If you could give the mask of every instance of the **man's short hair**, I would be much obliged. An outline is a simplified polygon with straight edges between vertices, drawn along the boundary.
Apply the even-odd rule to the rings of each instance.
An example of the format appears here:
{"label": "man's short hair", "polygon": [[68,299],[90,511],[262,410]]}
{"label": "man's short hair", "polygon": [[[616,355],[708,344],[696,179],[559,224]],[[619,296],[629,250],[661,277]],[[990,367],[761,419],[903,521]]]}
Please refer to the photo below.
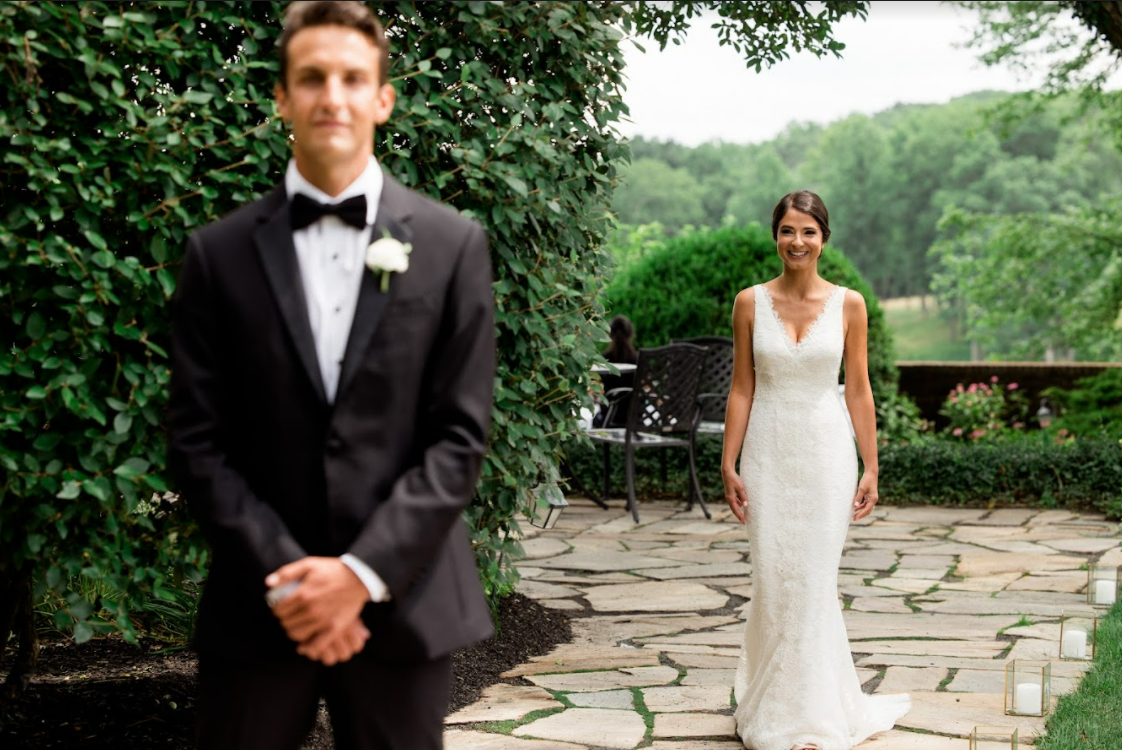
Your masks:
{"label": "man's short hair", "polygon": [[280,66],[280,81],[282,88],[287,88],[288,46],[293,36],[300,30],[314,26],[333,25],[354,29],[366,36],[377,49],[379,54],[379,85],[388,83],[389,47],[383,28],[371,10],[364,2],[333,0],[312,0],[291,3],[286,10],[283,29],[278,42]]}

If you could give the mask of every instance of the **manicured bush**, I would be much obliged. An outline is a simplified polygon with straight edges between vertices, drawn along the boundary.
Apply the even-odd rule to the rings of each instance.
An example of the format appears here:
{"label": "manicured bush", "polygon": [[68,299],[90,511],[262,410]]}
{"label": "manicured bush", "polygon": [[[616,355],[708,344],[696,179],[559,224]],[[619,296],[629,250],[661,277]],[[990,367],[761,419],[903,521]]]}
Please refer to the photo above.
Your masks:
{"label": "manicured bush", "polygon": [[[1122,521],[1122,452],[1117,441],[1089,439],[1057,442],[1039,432],[1035,438],[994,444],[977,444],[932,439],[906,444],[891,443],[880,447],[880,495],[887,503],[984,507],[1019,505],[1095,510]],[[636,464],[637,492],[640,498],[686,499],[688,487],[688,468],[685,450],[638,451]],[[721,440],[713,436],[698,436],[698,471],[703,493],[712,507],[724,507],[720,470]],[[602,484],[602,448],[583,446],[570,452],[570,463],[576,476],[591,490],[599,491]],[[612,496],[626,497],[623,452],[617,448],[612,455]],[[666,454],[667,480],[662,480],[659,453]]]}

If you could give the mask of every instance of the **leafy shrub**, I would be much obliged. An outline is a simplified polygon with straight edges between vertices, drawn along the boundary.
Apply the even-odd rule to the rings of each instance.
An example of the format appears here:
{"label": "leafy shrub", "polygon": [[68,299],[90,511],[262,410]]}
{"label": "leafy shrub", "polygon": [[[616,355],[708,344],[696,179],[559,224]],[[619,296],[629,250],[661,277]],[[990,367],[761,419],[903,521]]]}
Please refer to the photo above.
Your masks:
{"label": "leafy shrub", "polygon": [[[1122,453],[1116,440],[1087,440],[1056,442],[1038,433],[1038,438],[991,444],[931,439],[909,444],[890,444],[879,448],[879,490],[886,503],[991,507],[1005,505],[1028,505],[1096,510],[1122,521]],[[636,486],[638,497],[685,500],[688,489],[688,467],[685,450],[636,452]],[[697,458],[699,481],[710,508],[725,508],[720,472],[721,440],[712,436],[699,436]],[[569,452],[570,467],[584,485],[597,492],[602,486],[602,448],[581,445]],[[613,497],[626,497],[623,453],[613,451],[611,483]],[[659,453],[665,454],[667,474],[664,482],[661,473]]]}
{"label": "leafy shrub", "polygon": [[1019,392],[1017,383],[1011,382],[1002,387],[996,375],[991,377],[989,383],[972,383],[967,386],[960,384],[950,392],[940,409],[940,413],[950,421],[945,429],[946,434],[954,438],[973,441],[996,441],[1007,435],[1010,430],[1019,431],[1024,429],[1027,409],[1027,402]]}
{"label": "leafy shrub", "polygon": [[1096,375],[1078,380],[1071,389],[1049,388],[1042,392],[1059,408],[1060,416],[1051,425],[1079,436],[1091,436],[1122,437],[1122,367],[1106,369]]}
{"label": "leafy shrub", "polygon": [[916,445],[884,447],[881,454],[881,496],[896,502],[959,505],[989,505],[1012,503],[1040,504],[1046,507],[1090,508],[1122,520],[1122,454],[1117,443],[1107,440],[1081,440],[1056,443],[1046,435],[1038,435],[1039,439],[1026,439],[994,444],[976,444],[935,440]]}
{"label": "leafy shrub", "polygon": [[[84,3],[0,4],[0,38],[20,42],[0,47],[9,95],[0,106],[0,128],[4,133],[5,193],[0,218],[0,408],[0,643],[13,627],[26,634],[33,603],[47,602],[55,622],[84,640],[100,629],[136,632],[131,613],[175,598],[176,585],[205,574],[205,550],[180,502],[161,518],[142,511],[142,503],[166,488],[163,423],[168,377],[168,305],[187,234],[268,190],[281,178],[290,150],[271,101],[278,68],[273,52],[285,3]],[[516,543],[506,533],[528,507],[528,495],[577,429],[571,403],[580,401],[605,328],[596,294],[606,254],[601,248],[616,167],[626,155],[613,126],[625,109],[620,94],[622,4],[377,3],[393,40],[390,76],[399,96],[390,127],[380,130],[374,151],[385,168],[405,183],[482,221],[489,233],[494,267],[499,370],[489,456],[468,519],[485,585],[496,595],[509,588]]]}
{"label": "leafy shrub", "polygon": [[[604,292],[610,312],[628,315],[635,324],[637,345],[644,347],[660,346],[674,339],[710,335],[731,336],[732,301],[742,289],[774,278],[783,270],[770,231],[755,222],[744,226],[697,231],[670,239],[620,271]],[[898,377],[892,336],[872,288],[840,250],[827,245],[819,263],[819,273],[828,281],[860,292],[866,300],[869,319],[869,373],[878,409],[878,423],[891,424],[894,433],[881,435],[892,439],[906,439],[918,432],[918,412],[913,414],[899,405],[904,396],[896,397]]]}
{"label": "leafy shrub", "polygon": [[919,407],[911,398],[899,391],[889,391],[881,394],[876,403],[877,427],[878,439],[881,445],[892,443],[907,443],[927,438],[933,425],[922,417]]}

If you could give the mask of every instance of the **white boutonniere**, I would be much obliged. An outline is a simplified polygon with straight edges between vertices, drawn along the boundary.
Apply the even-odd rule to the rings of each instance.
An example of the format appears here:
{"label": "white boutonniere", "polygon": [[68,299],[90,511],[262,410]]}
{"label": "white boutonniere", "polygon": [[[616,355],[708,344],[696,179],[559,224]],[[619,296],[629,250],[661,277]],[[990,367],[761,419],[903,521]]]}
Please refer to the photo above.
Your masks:
{"label": "white boutonniere", "polygon": [[412,248],[411,243],[403,243],[386,233],[382,238],[375,241],[368,246],[366,253],[365,264],[373,273],[381,272],[381,290],[384,294],[388,289],[390,273],[398,273],[405,272],[409,266],[408,257]]}

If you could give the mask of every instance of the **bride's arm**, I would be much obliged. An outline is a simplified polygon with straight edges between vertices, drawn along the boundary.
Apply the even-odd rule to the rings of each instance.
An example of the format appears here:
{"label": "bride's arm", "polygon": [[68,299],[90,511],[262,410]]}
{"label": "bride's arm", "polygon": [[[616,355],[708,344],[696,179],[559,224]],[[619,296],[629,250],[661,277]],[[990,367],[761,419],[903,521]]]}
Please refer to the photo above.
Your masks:
{"label": "bride's arm", "polygon": [[879,464],[877,443],[875,407],[868,373],[867,354],[868,326],[865,299],[857,292],[850,290],[846,292],[844,308],[846,327],[844,350],[846,379],[845,398],[856,437],[864,468],[853,502],[855,511],[854,520],[862,518],[870,513],[879,498],[878,493]]}
{"label": "bride's arm", "polygon": [[745,438],[754,392],[754,366],[752,356],[752,328],[754,321],[755,296],[754,289],[750,288],[741,291],[735,299],[733,313],[734,371],[726,411],[721,470],[726,502],[742,524],[746,521],[748,509],[748,499],[736,465]]}

